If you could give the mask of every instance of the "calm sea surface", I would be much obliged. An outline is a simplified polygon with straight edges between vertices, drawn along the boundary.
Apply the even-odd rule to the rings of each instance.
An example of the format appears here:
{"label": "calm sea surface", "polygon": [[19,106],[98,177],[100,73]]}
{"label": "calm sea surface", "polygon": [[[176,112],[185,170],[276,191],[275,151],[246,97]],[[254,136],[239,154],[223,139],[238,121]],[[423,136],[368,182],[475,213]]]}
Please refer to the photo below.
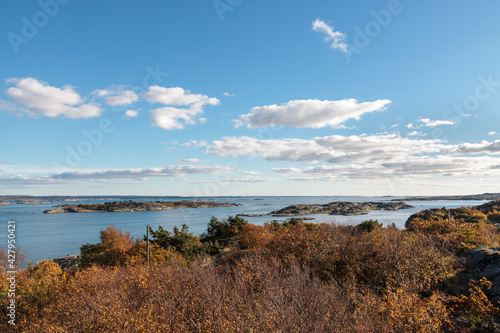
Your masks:
{"label": "calm sea surface", "polygon": [[[368,201],[384,201],[392,199],[391,197],[356,197],[324,196],[315,197],[295,196],[293,197],[226,197],[204,198],[220,202],[238,203],[244,205],[237,207],[185,209],[159,211],[99,213],[83,213],[43,214],[44,210],[49,209],[56,205],[67,203],[71,204],[76,202],[57,202],[35,205],[13,203],[9,206],[0,206],[0,248],[7,248],[7,221],[12,220],[16,221],[16,244],[32,262],[79,253],[80,246],[87,243],[99,243],[99,231],[110,226],[129,232],[134,238],[143,238],[148,223],[154,230],[160,225],[170,232],[174,226],[188,225],[191,233],[200,234],[206,231],[207,224],[212,216],[222,219],[241,213],[251,213],[255,214],[266,213],[294,204],[321,204],[337,201],[363,202]],[[444,207],[451,208],[480,205],[483,201],[405,201],[416,208],[397,211],[372,211],[368,215],[354,216],[337,216],[318,214],[306,216],[315,218],[314,222],[334,222],[338,224],[357,224],[368,219],[375,219],[384,224],[394,223],[398,228],[404,228],[404,223],[410,215],[423,209]],[[285,218],[264,216],[262,217],[245,217],[250,223],[263,224],[273,219],[280,220]],[[179,197],[160,197],[153,199],[149,197],[143,201],[157,200],[168,201],[196,200],[201,198]],[[112,197],[105,200],[85,200],[81,203],[116,201]],[[141,198],[133,197],[138,202]]]}

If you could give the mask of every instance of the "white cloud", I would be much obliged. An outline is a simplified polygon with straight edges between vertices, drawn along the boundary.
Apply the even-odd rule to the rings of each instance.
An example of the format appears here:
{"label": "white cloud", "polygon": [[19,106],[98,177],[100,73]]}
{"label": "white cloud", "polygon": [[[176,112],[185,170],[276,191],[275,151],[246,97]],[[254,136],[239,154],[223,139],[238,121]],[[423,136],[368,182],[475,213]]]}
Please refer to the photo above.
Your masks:
{"label": "white cloud", "polygon": [[225,92],[224,91],[223,96],[228,97],[234,97],[235,95],[228,92]]}
{"label": "white cloud", "polygon": [[494,131],[492,131],[487,134],[490,136],[492,136],[498,134]]}
{"label": "white cloud", "polygon": [[250,175],[258,175],[261,173],[254,171],[242,171],[241,174]]}
{"label": "white cloud", "polygon": [[406,135],[409,136],[419,136],[424,137],[422,136],[427,136],[427,134],[422,132],[417,131],[413,131],[411,132],[410,132]]}
{"label": "white cloud", "polygon": [[226,137],[207,145],[207,152],[214,155],[227,156],[258,156],[270,161],[296,161],[313,162],[327,161],[333,163],[364,163],[376,161],[384,161],[407,157],[415,154],[428,153],[438,153],[447,146],[441,144],[439,140],[428,140],[403,138],[394,134],[382,134],[384,135],[360,136],[344,136],[336,135],[324,137],[317,137],[309,140],[305,139],[262,140],[246,136],[240,137]]}
{"label": "white cloud", "polygon": [[130,109],[125,112],[126,117],[129,118],[133,118],[138,116],[138,111],[134,110],[132,110]]}
{"label": "white cloud", "polygon": [[195,158],[192,158],[188,159],[183,159],[179,160],[179,163],[199,163],[200,161],[199,159]]}
{"label": "white cloud", "polygon": [[188,90],[178,87],[167,88],[158,86],[150,86],[148,92],[144,94],[144,98],[151,103],[158,103],[166,105],[174,105],[185,106],[192,105],[197,108],[201,108],[203,106],[207,104],[211,105],[215,105],[219,104],[219,100],[216,98],[211,98],[205,95],[197,94],[193,94]]}
{"label": "white cloud", "polygon": [[97,105],[92,103],[86,103],[74,89],[69,85],[59,88],[50,86],[46,83],[33,78],[24,78],[20,79],[10,79],[5,82],[15,84],[15,87],[10,87],[7,91],[7,95],[15,101],[27,107],[24,112],[32,116],[44,116],[56,118],[88,118],[100,116],[103,110]]}
{"label": "white cloud", "polygon": [[433,128],[438,126],[449,125],[453,125],[457,123],[457,122],[445,120],[431,120],[428,118],[423,118],[418,120],[424,124],[424,126],[425,126]]}
{"label": "white cloud", "polygon": [[8,162],[4,160],[0,160],[0,164],[3,164],[8,163]]}
{"label": "white cloud", "polygon": [[414,126],[414,124],[412,123],[410,123],[405,126],[409,129],[412,129]]}
{"label": "white cloud", "polygon": [[[167,130],[181,129],[188,125],[193,125],[198,121],[203,124],[207,120],[201,117],[204,105],[218,105],[220,101],[216,98],[211,98],[205,95],[197,94],[191,94],[189,91],[179,87],[167,88],[156,86],[151,86],[146,94],[144,94],[144,98],[151,103],[160,103],[168,106],[155,109],[150,112],[153,123],[157,126]],[[188,108],[179,108],[175,106],[184,106]]]}
{"label": "white cloud", "polygon": [[362,114],[385,110],[392,101],[386,100],[379,100],[372,102],[367,102],[359,103],[354,99],[347,99],[335,101],[321,101],[316,99],[312,100],[293,100],[281,105],[271,105],[253,108],[250,113],[241,116],[236,122],[237,127],[245,124],[249,127],[262,127],[279,125],[295,127],[306,127],[319,128],[327,126],[337,127],[350,119],[354,119],[359,120]]}
{"label": "white cloud", "polygon": [[278,173],[286,175],[293,174],[301,173],[302,171],[301,169],[292,167],[287,167],[289,168],[272,168],[272,171]]}
{"label": "white cloud", "polygon": [[152,121],[155,125],[159,127],[167,130],[182,129],[187,125],[194,125],[196,122],[196,117],[203,113],[203,111],[197,110],[186,109],[171,107],[162,107],[150,111]]}
{"label": "white cloud", "polygon": [[138,101],[139,97],[134,91],[130,90],[126,90],[120,86],[114,86],[104,90],[97,90],[92,93],[98,97],[102,97],[105,104],[112,106],[123,106],[131,104]]}
{"label": "white cloud", "polygon": [[476,154],[500,154],[500,140],[497,140],[493,142],[485,141],[480,142],[482,143],[465,143],[453,146],[445,150],[445,153],[452,155]]}
{"label": "white cloud", "polygon": [[[380,134],[376,135],[344,136],[337,135],[307,139],[284,139],[264,140],[248,137],[227,137],[205,144],[208,153],[223,156],[245,156],[260,157],[270,162],[279,161],[302,162],[313,163],[326,162],[327,165],[311,166],[302,170],[294,167],[282,168],[272,168],[271,171],[285,175],[297,174],[302,175],[289,180],[330,181],[358,180],[374,182],[383,182],[393,179],[412,179],[416,177],[449,176],[460,176],[486,177],[500,175],[500,158],[493,156],[500,154],[500,140],[493,142],[484,141],[476,144],[466,143],[458,145],[448,144],[440,140],[405,138],[395,134]],[[487,154],[491,156],[466,156],[472,154]]]}
{"label": "white cloud", "polygon": [[318,18],[312,23],[313,30],[325,34],[325,41],[330,42],[331,40],[331,48],[341,50],[342,52],[349,53],[347,46],[346,41],[346,34],[334,30],[334,27],[329,25],[323,21]]}

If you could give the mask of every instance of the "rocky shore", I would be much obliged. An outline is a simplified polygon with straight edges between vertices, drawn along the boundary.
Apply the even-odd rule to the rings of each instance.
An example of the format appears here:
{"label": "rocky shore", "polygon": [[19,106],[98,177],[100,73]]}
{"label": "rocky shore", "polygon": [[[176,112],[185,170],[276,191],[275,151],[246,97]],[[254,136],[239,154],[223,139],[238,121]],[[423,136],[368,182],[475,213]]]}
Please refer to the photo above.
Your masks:
{"label": "rocky shore", "polygon": [[56,263],[60,266],[62,270],[74,270],[78,269],[80,262],[80,255],[69,255],[67,256],[58,258],[51,260]]}
{"label": "rocky shore", "polygon": [[466,294],[468,289],[470,280],[475,280],[477,281],[483,277],[487,278],[492,283],[492,287],[488,292],[491,299],[494,303],[500,302],[500,247],[494,248],[483,247],[465,252],[459,256],[459,260],[464,269],[462,272],[455,277],[450,286],[451,291],[456,295]]}
{"label": "rocky shore", "polygon": [[150,202],[122,201],[117,201],[115,202],[111,202],[91,204],[70,204],[55,206],[56,207],[61,207],[43,211],[47,214],[62,213],[78,213],[101,212],[123,212],[146,211],[155,211],[188,208],[201,208],[224,207],[230,207],[241,206],[240,204],[234,203],[220,203],[209,201],[182,201],[160,202],[162,201]]}
{"label": "rocky shore", "polygon": [[267,215],[276,216],[296,216],[314,214],[345,215],[343,216],[363,215],[368,213],[373,210],[389,210],[394,211],[402,209],[409,209],[414,207],[403,202],[330,202],[332,203],[323,204],[292,205],[279,210],[273,211]]}

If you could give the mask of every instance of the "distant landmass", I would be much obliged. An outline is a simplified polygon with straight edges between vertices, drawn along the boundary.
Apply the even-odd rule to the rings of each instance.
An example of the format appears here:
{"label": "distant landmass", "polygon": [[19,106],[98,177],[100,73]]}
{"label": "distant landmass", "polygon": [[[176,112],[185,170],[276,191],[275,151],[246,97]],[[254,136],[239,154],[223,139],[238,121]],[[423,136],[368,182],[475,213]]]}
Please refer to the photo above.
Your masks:
{"label": "distant landmass", "polygon": [[46,210],[43,212],[48,214],[61,213],[78,213],[101,212],[122,212],[145,211],[154,211],[189,208],[200,208],[223,207],[230,207],[241,206],[240,204],[234,203],[220,203],[209,201],[181,201],[163,202],[159,201],[153,202],[138,202],[130,200],[131,201],[119,201],[102,203],[86,204],[70,204],[55,206],[60,208]]}
{"label": "distant landmass", "polygon": [[482,194],[464,195],[442,196],[432,196],[412,197],[408,197],[393,199],[391,201],[425,201],[448,200],[500,200],[500,193],[486,193]]}

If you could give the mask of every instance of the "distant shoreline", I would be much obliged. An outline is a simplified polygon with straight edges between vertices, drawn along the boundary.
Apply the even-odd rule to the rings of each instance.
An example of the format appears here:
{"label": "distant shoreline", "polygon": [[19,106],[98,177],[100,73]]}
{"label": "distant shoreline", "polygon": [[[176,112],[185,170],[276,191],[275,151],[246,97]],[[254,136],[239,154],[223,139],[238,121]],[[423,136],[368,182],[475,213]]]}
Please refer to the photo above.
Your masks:
{"label": "distant shoreline", "polygon": [[500,193],[483,193],[485,194],[467,195],[441,196],[426,196],[418,197],[420,196],[406,197],[400,197],[396,199],[391,199],[391,201],[426,201],[449,200],[489,200],[493,201],[500,200]]}

